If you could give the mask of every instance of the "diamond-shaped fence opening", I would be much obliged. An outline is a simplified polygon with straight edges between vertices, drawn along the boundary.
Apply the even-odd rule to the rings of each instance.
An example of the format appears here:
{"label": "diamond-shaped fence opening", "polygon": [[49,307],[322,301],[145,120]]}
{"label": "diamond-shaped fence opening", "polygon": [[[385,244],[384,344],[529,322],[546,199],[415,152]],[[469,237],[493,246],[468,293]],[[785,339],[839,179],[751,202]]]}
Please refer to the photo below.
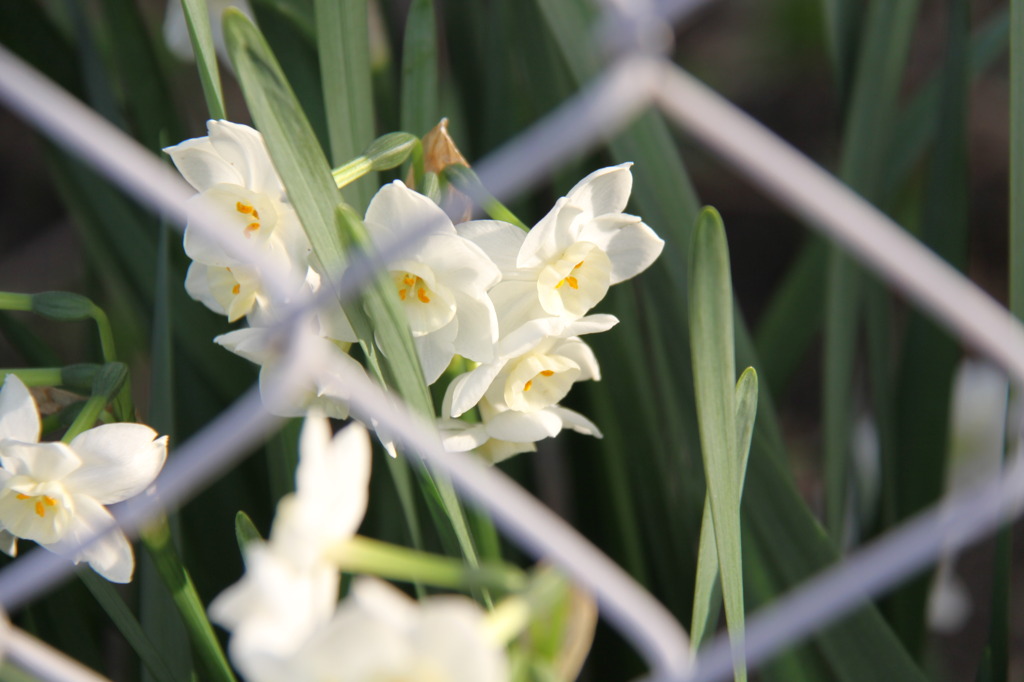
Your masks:
{"label": "diamond-shaped fence opening", "polygon": [[[676,19],[702,3],[684,2],[608,2],[598,38],[618,49],[603,71],[545,118],[476,164],[482,183],[499,199],[511,198],[565,160],[601,143],[652,107],[808,225],[820,231],[927,312],[955,336],[998,363],[1017,385],[1024,385],[1024,329],[1005,309],[848,187],[664,57],[636,45],[657,45],[667,31],[666,19]],[[465,455],[445,452],[427,424],[365,377],[352,374],[352,413],[383,428],[412,454],[447,474],[464,497],[487,510],[507,536],[533,555],[555,563],[595,594],[603,615],[644,657],[655,680],[718,680],[731,675],[731,653],[724,635],[694,655],[683,629],[663,606],[583,537],[499,471]],[[945,500],[861,548],[749,618],[744,649],[749,662],[755,665],[895,586],[948,551],[964,547],[1018,515],[1024,495],[1024,469],[1016,457],[999,476]],[[192,191],[166,164],[8,52],[0,47],[0,98],[30,124],[179,226],[186,221],[184,206]],[[280,423],[265,412],[255,387],[178,449],[151,494],[124,504],[116,520],[129,534],[162,512],[179,506],[273,432]],[[37,549],[0,572],[0,604],[9,611],[33,601],[71,573],[73,565],[53,554]],[[92,680],[100,678],[18,630],[6,635],[6,656],[43,679]],[[373,273],[372,263],[355,262],[338,278],[336,296],[353,297]],[[285,354],[288,370],[280,390],[317,366],[317,354],[293,349]],[[280,324],[281,344],[291,345],[292,320],[335,298],[297,303],[293,317]],[[415,233],[381,250],[380,261],[387,261],[415,243]],[[193,216],[193,225],[214,234]]]}

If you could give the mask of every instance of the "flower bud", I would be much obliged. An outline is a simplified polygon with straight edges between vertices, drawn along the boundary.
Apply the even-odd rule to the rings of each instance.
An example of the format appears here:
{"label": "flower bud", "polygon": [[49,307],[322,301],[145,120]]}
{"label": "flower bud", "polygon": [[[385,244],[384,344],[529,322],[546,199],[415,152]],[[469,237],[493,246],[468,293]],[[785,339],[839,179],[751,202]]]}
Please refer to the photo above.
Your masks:
{"label": "flower bud", "polygon": [[91,300],[81,295],[68,292],[42,292],[31,297],[32,303],[32,311],[38,314],[52,319],[64,321],[75,321],[91,318],[96,307]]}

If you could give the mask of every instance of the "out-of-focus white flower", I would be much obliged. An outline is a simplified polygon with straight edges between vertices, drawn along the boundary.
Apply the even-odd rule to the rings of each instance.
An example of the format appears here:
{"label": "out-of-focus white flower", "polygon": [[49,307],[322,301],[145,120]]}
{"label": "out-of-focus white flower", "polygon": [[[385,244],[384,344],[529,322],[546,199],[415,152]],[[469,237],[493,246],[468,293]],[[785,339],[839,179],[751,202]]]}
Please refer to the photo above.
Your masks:
{"label": "out-of-focus white flower", "polygon": [[[183,10],[180,0],[170,0],[167,5],[163,29],[165,43],[172,54],[184,61],[194,61],[194,55]],[[216,51],[225,64],[230,64],[227,53],[221,25],[224,10],[230,7],[236,7],[252,19],[253,13],[248,0],[207,0],[207,7]]]}
{"label": "out-of-focus white flower", "polygon": [[261,261],[287,280],[280,288],[289,295],[299,293],[306,282],[311,247],[270,158],[261,133],[245,125],[212,120],[207,123],[209,136],[189,140],[165,149],[182,175],[199,193],[190,200],[190,211],[213,217],[223,231],[213,236],[189,223],[184,234],[184,250],[193,261],[186,279],[186,289],[192,297],[233,321],[257,311],[264,311],[274,303],[257,260]]}
{"label": "out-of-focus white flower", "polygon": [[386,583],[370,578],[358,578],[353,584],[350,595],[342,602],[328,625],[316,633],[296,655],[285,679],[297,682],[321,682],[325,680],[343,680],[347,682],[379,682],[383,680],[401,680],[411,682],[502,682],[509,679],[508,661],[503,646],[491,640],[485,628],[486,615],[480,606],[468,598],[454,595],[433,596],[417,603]]}
{"label": "out-of-focus white flower", "polygon": [[254,542],[246,548],[246,576],[218,596],[210,606],[211,618],[232,631],[229,650],[234,663],[248,680],[295,680],[287,670],[291,658],[316,631],[327,624],[337,604],[339,576],[335,558],[355,534],[363,518],[367,504],[371,452],[368,434],[359,423],[348,427],[332,438],[328,421],[316,412],[306,418],[300,441],[300,455],[296,478],[296,492],[281,499],[268,542]]}
{"label": "out-of-focus white flower", "polygon": [[138,494],[151,484],[161,469],[166,457],[167,437],[158,437],[153,428],[140,424],[106,424],[84,431],[67,444],[59,442],[39,442],[41,426],[36,405],[24,384],[14,375],[8,375],[0,392],[0,542],[0,547],[11,556],[15,556],[17,538],[32,540],[51,551],[67,556],[76,563],[86,560],[95,571],[110,581],[124,583],[131,581],[134,565],[131,545],[120,530],[107,533],[103,539],[81,550],[78,545],[115,521],[105,506],[125,500]]}
{"label": "out-of-focus white flower", "polygon": [[498,268],[479,247],[459,235],[448,216],[435,203],[396,180],[380,189],[368,207],[365,221],[371,237],[376,244],[392,243],[398,237],[411,232],[418,235],[418,245],[414,255],[387,265],[398,296],[405,311],[427,383],[433,384],[448,366],[455,354],[480,362],[490,360],[498,331],[496,313],[486,292],[502,278]]}
{"label": "out-of-focus white flower", "polygon": [[321,335],[316,320],[298,324],[289,332],[295,335],[291,341],[296,347],[286,353],[282,332],[272,327],[252,327],[240,329],[215,337],[214,341],[237,355],[261,366],[259,381],[262,402],[267,411],[278,416],[291,417],[303,416],[311,409],[321,410],[326,416],[339,419],[348,417],[348,392],[346,383],[337,367],[347,365],[350,370],[363,372],[363,367],[336,343]]}

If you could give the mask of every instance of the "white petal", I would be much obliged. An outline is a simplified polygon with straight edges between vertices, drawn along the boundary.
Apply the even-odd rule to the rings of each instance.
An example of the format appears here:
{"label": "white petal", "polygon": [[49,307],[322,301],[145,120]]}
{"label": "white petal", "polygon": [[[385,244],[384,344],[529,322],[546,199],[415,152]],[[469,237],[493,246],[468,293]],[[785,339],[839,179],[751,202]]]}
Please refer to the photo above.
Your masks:
{"label": "white petal", "polygon": [[82,460],[82,466],[65,478],[64,484],[74,493],[89,495],[102,504],[116,503],[138,494],[152,483],[162,468],[166,459],[167,437],[159,437],[156,431],[143,424],[118,423],[103,425],[87,430],[73,439],[70,446]]}
{"label": "white petal", "polygon": [[505,274],[516,270],[516,259],[526,237],[527,233],[514,225],[496,220],[477,220],[459,224],[456,228],[459,234],[472,242],[482,249],[495,265]]}
{"label": "white petal", "polygon": [[437,425],[445,450],[452,452],[468,452],[484,444],[489,438],[483,424],[477,423],[473,424],[455,419],[440,419]]}
{"label": "white petal", "polygon": [[484,395],[496,376],[501,372],[505,365],[504,361],[495,361],[481,366],[457,377],[449,386],[451,409],[450,414],[443,416],[459,417],[478,403]]}
{"label": "white petal", "polygon": [[216,152],[207,137],[187,140],[177,145],[164,149],[186,181],[199,192],[205,191],[216,184],[233,184],[240,185],[244,183],[242,174]]}
{"label": "white petal", "polygon": [[476,449],[477,454],[494,465],[517,454],[528,452],[535,452],[537,449],[534,443],[530,442],[513,442],[501,440],[497,440],[492,438]]}
{"label": "white petal", "polygon": [[0,391],[0,439],[11,439],[26,442],[38,442],[41,429],[40,421],[36,404],[24,383],[15,374],[9,374],[4,381],[3,387]]}
{"label": "white petal", "polygon": [[501,280],[501,272],[483,250],[472,242],[459,236],[439,235],[423,241],[417,259],[430,265],[439,280],[448,286],[466,291],[478,291],[481,295]]}
{"label": "white petal", "polygon": [[632,186],[631,162],[597,170],[587,176],[574,186],[566,196],[571,203],[581,207],[593,217],[609,213],[618,213],[624,210],[629,198]]}
{"label": "white petal", "polygon": [[604,437],[596,425],[584,416],[570,409],[559,406],[553,406],[548,410],[561,419],[565,428],[568,428],[582,434],[600,438]]}
{"label": "white petal", "polygon": [[279,193],[282,188],[277,172],[272,163],[263,138],[259,132],[249,126],[222,120],[212,120],[207,123],[210,141],[217,153],[237,170],[243,179],[242,185],[257,192]]}
{"label": "white petal", "polygon": [[37,481],[59,481],[76,469],[81,465],[81,460],[68,445],[61,442],[27,443],[10,440],[0,441],[0,464],[11,474],[28,476]]}
{"label": "white petal", "polygon": [[354,536],[366,512],[371,464],[371,447],[368,433],[361,424],[354,423],[344,429],[331,440],[329,427],[325,419],[312,416],[306,419],[300,441],[300,456],[297,474],[297,498],[306,509],[309,519],[318,526],[315,531],[332,542],[339,542]]}
{"label": "white petal", "polygon": [[16,557],[18,553],[17,550],[17,536],[16,536],[5,530],[0,530],[0,551],[1,551],[11,557]]}
{"label": "white petal", "polygon": [[517,259],[517,268],[535,268],[540,267],[552,258],[557,258],[572,244],[577,240],[579,226],[577,219],[585,217],[581,208],[571,204],[563,197],[558,200],[554,208],[527,234]]}
{"label": "white petal", "polygon": [[107,509],[90,497],[82,495],[75,498],[75,513],[72,522],[61,541],[43,546],[56,553],[68,556],[73,562],[87,561],[96,572],[111,582],[126,583],[131,581],[134,568],[134,558],[131,546],[123,532],[118,529],[107,532],[102,539],[91,543],[85,549],[79,550],[78,546],[92,538],[97,532],[114,525],[114,519]]}
{"label": "white petal", "polygon": [[337,601],[338,573],[323,563],[310,572],[301,569],[263,543],[255,543],[246,548],[246,572],[243,578],[216,597],[210,605],[209,613],[212,620],[232,631],[229,651],[233,661],[247,679],[275,679],[261,674],[261,665],[273,660],[286,659],[295,653],[311,635],[328,621]]}
{"label": "white petal", "polygon": [[189,267],[186,274],[185,289],[191,298],[202,303],[212,311],[221,315],[226,315],[227,311],[214,295],[210,284],[209,275],[210,266],[201,263],[193,262]]}
{"label": "white petal", "polygon": [[580,339],[573,337],[553,347],[550,353],[560,355],[573,361],[581,370],[577,381],[593,380],[599,381],[601,376],[598,361],[591,348]]}
{"label": "white petal", "polygon": [[414,341],[426,384],[431,385],[437,381],[450,364],[455,354],[454,341],[459,329],[458,320],[452,320],[449,324],[427,335],[415,337]]}
{"label": "white petal", "polygon": [[566,325],[564,332],[561,336],[568,337],[604,332],[615,326],[619,321],[615,316],[608,314],[594,314],[573,321]]}
{"label": "white petal", "polygon": [[533,279],[524,281],[506,280],[493,287],[488,293],[494,307],[498,319],[500,336],[504,336],[530,321],[547,315],[539,300],[535,273]]}
{"label": "white petal", "polygon": [[551,412],[550,408],[536,412],[524,413],[510,410],[501,412],[488,419],[485,423],[489,435],[495,439],[516,442],[533,442],[557,435],[563,429],[563,422],[560,416]]}
{"label": "white petal", "polygon": [[408,188],[398,179],[391,183],[383,186],[372,199],[366,213],[365,222],[372,238],[376,244],[395,237],[414,234],[420,238],[433,234],[456,235],[456,231],[450,219],[439,206],[428,198]]}
{"label": "white petal", "polygon": [[455,352],[475,362],[487,362],[492,359],[498,334],[498,324],[496,314],[488,297],[473,297],[466,293],[457,291],[455,295],[458,308],[457,327],[458,333],[453,342]]}
{"label": "white petal", "polygon": [[[606,244],[605,250],[612,264],[611,283],[615,284],[631,278],[645,270],[658,258],[664,247],[664,242],[650,227],[636,218],[623,224],[610,218],[599,218],[590,224],[594,231],[605,230],[605,237],[601,240]],[[605,229],[614,225],[614,230],[609,232]],[[622,216],[627,219],[633,216]]]}

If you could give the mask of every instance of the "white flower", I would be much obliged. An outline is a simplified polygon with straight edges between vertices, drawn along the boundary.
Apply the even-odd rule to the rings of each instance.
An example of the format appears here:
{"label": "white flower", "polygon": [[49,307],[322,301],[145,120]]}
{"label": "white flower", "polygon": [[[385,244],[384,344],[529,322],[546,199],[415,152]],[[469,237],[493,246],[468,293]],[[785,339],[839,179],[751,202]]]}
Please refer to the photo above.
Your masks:
{"label": "white flower", "polygon": [[297,324],[293,333],[297,336],[291,341],[298,346],[286,354],[284,350],[282,332],[271,327],[252,327],[240,329],[215,337],[214,341],[237,355],[261,366],[259,381],[262,402],[267,411],[277,416],[292,417],[302,416],[315,407],[332,418],[346,418],[348,414],[348,391],[338,367],[345,364],[352,370],[363,372],[362,366],[334,342],[316,332],[322,329],[320,318]]}
{"label": "white flower", "polygon": [[417,603],[386,583],[370,578],[360,578],[354,581],[349,597],[341,603],[329,624],[317,633],[294,657],[285,679],[295,682],[379,682],[383,680],[401,680],[409,682],[503,682],[509,679],[508,661],[502,646],[489,638],[485,629],[486,617],[481,607],[467,597],[451,595],[434,596]]}
{"label": "white flower", "polygon": [[[183,61],[194,61],[194,55],[185,17],[180,0],[168,1],[163,28],[164,39],[170,52]],[[207,8],[216,51],[225,64],[230,65],[225,44],[221,25],[224,10],[230,7],[236,7],[249,17],[253,17],[253,12],[247,0],[207,0]]]}
{"label": "white flower", "polygon": [[380,188],[367,210],[366,219],[367,230],[376,244],[390,243],[400,236],[411,233],[417,234],[418,246],[414,255],[388,264],[392,281],[406,314],[427,383],[433,384],[448,366],[456,353],[477,362],[490,360],[498,331],[496,313],[486,292],[500,280],[501,272],[479,247],[459,235],[448,216],[428,198],[408,188],[399,180]]}
{"label": "white flower", "polygon": [[443,412],[445,416],[458,417],[473,407],[485,397],[499,410],[510,410],[523,413],[534,413],[554,405],[562,399],[576,381],[599,378],[600,374],[596,359],[588,346],[576,337],[583,334],[602,332],[617,324],[618,320],[612,315],[593,315],[577,320],[567,321],[556,318],[540,318],[523,325],[499,341],[494,359],[456,378],[449,387],[450,409]]}
{"label": "white flower", "polygon": [[[533,442],[558,435],[564,428],[601,438],[600,430],[588,418],[558,404],[576,382],[590,379],[600,380],[600,369],[591,350],[577,335],[605,331],[618,322],[612,315],[593,315],[572,321],[548,317],[527,322],[499,341],[495,359],[457,377],[449,386],[442,405],[442,419],[437,423],[444,445],[450,451],[475,451],[490,461],[497,462],[516,454],[535,450]],[[474,407],[478,409],[480,422],[471,424],[455,419]]]}
{"label": "white flower", "polygon": [[233,631],[229,649],[234,663],[249,680],[293,679],[281,668],[315,631],[329,621],[337,603],[339,576],[335,558],[357,531],[367,508],[371,452],[368,434],[360,424],[351,425],[332,438],[328,421],[316,412],[307,417],[300,440],[300,457],[296,477],[296,492],[281,499],[268,542],[255,542],[246,547],[246,572],[243,578],[216,598],[209,608],[212,619]]}
{"label": "white flower", "polygon": [[210,120],[207,125],[210,136],[188,140],[164,150],[184,177],[199,193],[190,200],[190,211],[213,217],[224,231],[214,236],[189,224],[184,235],[185,252],[193,261],[186,279],[186,289],[192,297],[233,321],[274,304],[260,263],[288,279],[283,288],[290,294],[298,291],[306,281],[310,246],[267,151],[262,135],[250,127],[225,121]]}
{"label": "white flower", "polygon": [[530,319],[548,315],[572,319],[581,317],[603,299],[611,285],[630,279],[649,267],[662,251],[664,243],[639,217],[623,213],[632,188],[631,163],[597,170],[583,179],[535,226],[526,234],[510,225],[496,221],[476,221],[460,225],[460,233],[481,247],[502,270],[502,282],[490,291],[500,322],[502,336]]}
{"label": "white flower", "polygon": [[134,564],[131,546],[122,532],[116,530],[84,549],[78,549],[79,544],[115,522],[105,506],[136,496],[152,483],[165,462],[167,437],[158,438],[154,430],[142,424],[107,424],[84,431],[67,444],[58,442],[39,443],[41,426],[36,405],[23,383],[14,375],[8,375],[0,392],[0,532],[4,551],[15,556],[17,538],[32,540],[51,551],[69,556],[74,562],[87,561],[97,573],[111,581],[125,583],[131,580]]}

